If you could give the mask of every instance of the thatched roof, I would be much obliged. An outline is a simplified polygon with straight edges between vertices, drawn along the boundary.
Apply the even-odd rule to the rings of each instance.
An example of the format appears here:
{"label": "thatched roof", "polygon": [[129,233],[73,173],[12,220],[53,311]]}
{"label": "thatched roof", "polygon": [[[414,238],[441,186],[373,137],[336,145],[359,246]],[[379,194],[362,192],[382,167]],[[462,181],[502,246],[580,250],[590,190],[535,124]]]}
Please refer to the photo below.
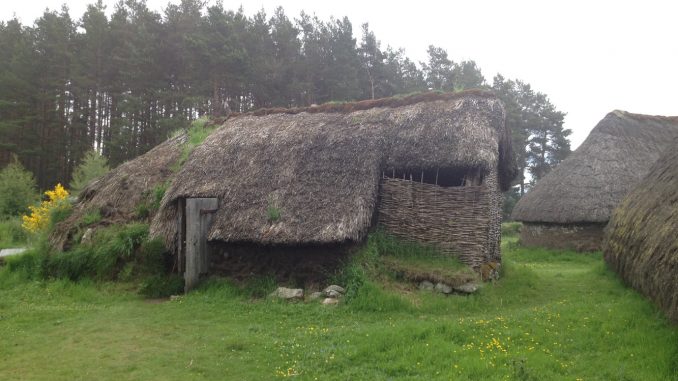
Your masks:
{"label": "thatched roof", "polygon": [[624,280],[656,302],[673,320],[678,321],[678,149],[678,137],[651,169],[649,173],[640,183],[620,204],[615,210],[606,231],[604,246],[605,260]]}
{"label": "thatched roof", "polygon": [[[151,234],[163,237],[171,248],[176,232],[175,214],[177,199],[187,197],[219,197],[220,203],[208,239],[228,242],[252,242],[264,244],[319,244],[361,240],[372,222],[380,175],[389,169],[478,168],[486,171],[495,170],[502,161],[500,174],[506,186],[512,178],[510,135],[504,125],[504,110],[499,100],[490,93],[473,91],[454,95],[434,95],[415,103],[399,100],[397,104],[384,102],[370,108],[361,109],[354,106],[341,106],[322,112],[287,112],[280,110],[262,115],[244,115],[229,119],[194,150],[165,195],[159,212],[151,225]],[[279,211],[280,219],[270,220],[269,210]]]}
{"label": "thatched roof", "polygon": [[160,144],[141,156],[120,165],[101,177],[88,184],[81,192],[70,216],[56,226],[50,237],[50,242],[56,249],[62,249],[77,228],[83,216],[98,209],[102,215],[104,224],[127,222],[135,218],[135,210],[140,203],[146,201],[154,187],[168,180],[173,173],[171,168],[180,158],[183,144],[186,140],[186,134],[181,134]]}
{"label": "thatched roof", "polygon": [[678,134],[678,117],[665,117],[634,114],[622,111],[613,111],[600,121],[580,147],[534,186],[516,205],[513,211],[512,218],[518,221],[556,223],[607,222],[613,209],[621,200],[647,173],[650,167],[659,157],[662,152]]}

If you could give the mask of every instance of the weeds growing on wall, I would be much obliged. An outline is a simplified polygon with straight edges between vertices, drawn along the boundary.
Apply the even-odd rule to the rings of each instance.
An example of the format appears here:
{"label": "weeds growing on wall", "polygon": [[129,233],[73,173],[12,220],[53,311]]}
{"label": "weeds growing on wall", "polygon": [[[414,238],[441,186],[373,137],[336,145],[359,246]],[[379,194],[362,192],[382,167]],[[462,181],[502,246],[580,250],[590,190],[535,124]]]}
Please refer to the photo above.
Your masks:
{"label": "weeds growing on wall", "polygon": [[198,146],[215,130],[217,126],[213,124],[208,124],[209,118],[203,117],[192,122],[192,123],[187,132],[188,136],[186,141],[183,146],[182,153],[178,161],[172,166],[172,170],[176,172],[182,167],[187,160],[191,152]]}
{"label": "weeds growing on wall", "polygon": [[164,182],[157,185],[147,193],[143,195],[142,201],[136,206],[135,211],[135,215],[138,220],[145,220],[157,212],[160,207],[161,202],[167,189],[169,186],[169,180],[168,182]]}
{"label": "weeds growing on wall", "polygon": [[95,209],[86,213],[82,218],[79,225],[82,226],[87,226],[92,225],[101,221],[102,217],[101,213],[99,209]]}

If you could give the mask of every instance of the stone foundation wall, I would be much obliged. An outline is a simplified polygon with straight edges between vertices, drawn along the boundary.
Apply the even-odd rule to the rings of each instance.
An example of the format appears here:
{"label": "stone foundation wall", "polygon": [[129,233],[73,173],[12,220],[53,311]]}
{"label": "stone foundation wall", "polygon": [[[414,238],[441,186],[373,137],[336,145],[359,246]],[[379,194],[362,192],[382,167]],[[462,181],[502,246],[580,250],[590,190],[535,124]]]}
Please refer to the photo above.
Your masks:
{"label": "stone foundation wall", "polygon": [[603,231],[606,224],[597,223],[581,224],[541,224],[525,222],[522,227],[520,237],[521,244],[528,247],[545,247],[550,249],[563,250],[572,250],[582,252],[588,252],[601,250],[603,238]]}

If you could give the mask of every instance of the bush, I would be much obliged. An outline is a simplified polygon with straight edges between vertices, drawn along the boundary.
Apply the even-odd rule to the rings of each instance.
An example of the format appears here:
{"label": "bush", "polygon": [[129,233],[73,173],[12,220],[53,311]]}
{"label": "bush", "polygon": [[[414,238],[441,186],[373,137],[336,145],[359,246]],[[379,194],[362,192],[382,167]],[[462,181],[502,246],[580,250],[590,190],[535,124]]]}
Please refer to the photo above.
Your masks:
{"label": "bush", "polygon": [[0,249],[20,246],[25,245],[28,238],[27,233],[22,227],[20,217],[14,217],[0,222]]}
{"label": "bush", "polygon": [[91,150],[84,155],[83,160],[74,171],[72,176],[72,180],[70,184],[71,191],[73,195],[77,195],[93,180],[107,173],[110,169],[107,161],[104,157],[94,150]]}
{"label": "bush", "polygon": [[511,237],[518,236],[522,227],[522,223],[520,222],[504,222],[506,223],[502,223],[501,228],[502,237]]}
{"label": "bush", "polygon": [[30,206],[39,200],[36,182],[32,174],[23,167],[15,157],[12,162],[0,171],[0,218],[23,215],[28,212]]}
{"label": "bush", "polygon": [[31,233],[38,233],[43,232],[68,216],[70,212],[71,206],[67,199],[69,194],[60,184],[57,184],[53,190],[44,192],[48,199],[41,202],[39,206],[29,206],[31,213],[22,217],[24,229]]}

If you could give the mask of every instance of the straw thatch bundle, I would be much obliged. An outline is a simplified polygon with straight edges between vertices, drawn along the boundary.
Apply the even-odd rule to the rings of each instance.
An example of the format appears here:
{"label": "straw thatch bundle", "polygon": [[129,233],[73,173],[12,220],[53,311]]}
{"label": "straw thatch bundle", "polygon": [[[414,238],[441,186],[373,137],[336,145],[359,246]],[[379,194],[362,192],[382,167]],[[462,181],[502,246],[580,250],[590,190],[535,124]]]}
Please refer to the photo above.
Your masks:
{"label": "straw thatch bundle", "polygon": [[[220,203],[207,238],[212,241],[284,245],[330,244],[362,240],[372,222],[382,173],[394,170],[428,171],[438,168],[474,168],[484,172],[498,171],[499,182],[506,188],[515,173],[511,158],[510,135],[503,124],[504,110],[499,100],[490,93],[471,91],[458,94],[428,95],[422,98],[364,102],[299,110],[271,110],[230,118],[195,149],[166,193],[159,212],[151,224],[151,234],[163,237],[168,247],[175,247],[177,231],[177,203],[180,198],[217,197]],[[275,211],[280,217],[272,219],[269,211]]]}
{"label": "straw thatch bundle", "polygon": [[561,241],[568,236],[561,225],[579,225],[585,227],[574,233],[586,232],[590,228],[599,231],[594,235],[598,243],[592,247],[599,246],[603,226],[609,220],[612,210],[621,200],[643,177],[662,152],[678,134],[678,117],[665,117],[634,114],[622,111],[613,111],[600,121],[580,147],[558,166],[534,186],[516,205],[511,218],[527,223],[523,233],[538,235],[546,232],[553,233],[554,241]]}
{"label": "straw thatch bundle", "polygon": [[77,229],[78,225],[85,214],[99,210],[102,216],[102,224],[127,222],[135,218],[135,210],[137,206],[148,198],[153,188],[169,179],[173,173],[171,168],[180,158],[183,144],[186,140],[186,134],[181,134],[160,144],[141,156],[120,165],[101,177],[88,184],[80,194],[77,202],[73,208],[73,212],[67,219],[56,225],[50,236],[50,242],[58,251],[63,249]]}
{"label": "straw thatch bundle", "polygon": [[656,302],[672,320],[678,321],[678,149],[678,137],[651,169],[649,173],[631,193],[627,195],[615,210],[607,227],[604,243],[605,260],[627,283]]}

